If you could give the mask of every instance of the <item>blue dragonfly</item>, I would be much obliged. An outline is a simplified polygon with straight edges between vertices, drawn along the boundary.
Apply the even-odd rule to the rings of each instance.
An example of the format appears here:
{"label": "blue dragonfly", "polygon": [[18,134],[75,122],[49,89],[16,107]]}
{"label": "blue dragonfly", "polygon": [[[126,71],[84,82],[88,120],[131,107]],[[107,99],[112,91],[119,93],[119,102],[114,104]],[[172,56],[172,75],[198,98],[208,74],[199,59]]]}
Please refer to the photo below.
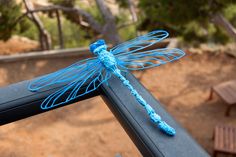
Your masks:
{"label": "blue dragonfly", "polygon": [[[121,71],[134,70],[141,70],[162,65],[163,64],[177,60],[185,55],[185,54],[182,50],[174,48],[173,49],[163,48],[148,50],[146,50],[156,43],[161,41],[169,35],[165,30],[155,30],[132,40],[122,43],[112,48],[108,52],[107,46],[104,40],[100,39],[90,45],[90,51],[96,56],[94,57],[79,61],[70,66],[50,74],[42,76],[35,80],[31,81],[28,87],[29,91],[38,91],[41,89],[54,85],[64,85],[59,89],[50,95],[42,102],[41,107],[43,109],[48,109],[62,105],[79,97],[89,93],[97,89],[101,84],[106,83],[113,74],[120,79],[123,85],[127,87],[130,92],[144,109],[145,109],[152,122],[163,132],[168,135],[173,136],[176,134],[175,129],[168,125],[142,97],[122,74]],[[87,85],[85,91],[81,93],[80,90],[85,84]]]}

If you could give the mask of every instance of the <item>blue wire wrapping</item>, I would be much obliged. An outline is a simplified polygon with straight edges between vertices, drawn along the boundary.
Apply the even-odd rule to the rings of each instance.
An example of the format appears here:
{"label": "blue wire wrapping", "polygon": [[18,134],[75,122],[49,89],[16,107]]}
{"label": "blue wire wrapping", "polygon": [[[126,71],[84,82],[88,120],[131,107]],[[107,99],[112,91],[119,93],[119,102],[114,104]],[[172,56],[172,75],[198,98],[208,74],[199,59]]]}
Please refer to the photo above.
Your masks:
{"label": "blue wire wrapping", "polygon": [[[41,109],[49,109],[69,102],[79,97],[89,93],[97,89],[101,84],[106,83],[112,74],[119,78],[124,86],[125,86],[129,89],[131,93],[139,103],[146,111],[152,122],[156,124],[161,131],[168,135],[173,136],[176,134],[175,129],[168,125],[142,97],[121,73],[121,71],[134,70],[140,70],[158,66],[177,60],[185,55],[183,51],[175,48],[171,49],[163,48],[160,49],[146,50],[145,49],[164,39],[168,36],[168,32],[161,30],[156,30],[116,46],[108,51],[105,41],[101,39],[95,42],[90,45],[90,51],[97,57],[95,57],[80,61],[56,72],[43,76],[31,82],[30,83],[28,89],[31,91],[38,91],[46,87],[58,84],[63,84],[64,86],[57,91],[48,96],[41,104]],[[86,84],[86,89],[81,94],[80,89]]]}
{"label": "blue wire wrapping", "polygon": [[157,124],[158,128],[162,131],[168,135],[173,136],[176,134],[176,131],[165,122],[161,120],[161,118],[155,111],[142,97],[133,87],[125,77],[121,74],[119,69],[116,69],[114,72],[114,73],[122,82],[130,91],[131,93],[136,99],[139,103],[141,105],[142,105],[148,114],[151,120],[156,124]]}

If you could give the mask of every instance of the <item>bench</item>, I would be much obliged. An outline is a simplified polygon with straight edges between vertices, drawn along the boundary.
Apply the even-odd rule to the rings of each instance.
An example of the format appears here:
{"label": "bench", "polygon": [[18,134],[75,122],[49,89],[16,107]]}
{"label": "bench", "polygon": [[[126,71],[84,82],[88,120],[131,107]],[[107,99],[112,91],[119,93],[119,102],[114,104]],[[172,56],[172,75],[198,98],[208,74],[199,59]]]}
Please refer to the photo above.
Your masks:
{"label": "bench", "polygon": [[228,81],[212,87],[210,93],[208,100],[211,100],[213,97],[213,93],[215,92],[225,103],[226,101],[227,107],[227,108],[225,112],[225,116],[229,116],[231,108],[236,104],[236,80],[230,80],[232,81]]}
{"label": "bench", "polygon": [[228,154],[231,155],[236,155],[236,127],[224,125],[219,125],[215,127],[214,134],[214,146],[213,157],[216,157],[218,153]]}

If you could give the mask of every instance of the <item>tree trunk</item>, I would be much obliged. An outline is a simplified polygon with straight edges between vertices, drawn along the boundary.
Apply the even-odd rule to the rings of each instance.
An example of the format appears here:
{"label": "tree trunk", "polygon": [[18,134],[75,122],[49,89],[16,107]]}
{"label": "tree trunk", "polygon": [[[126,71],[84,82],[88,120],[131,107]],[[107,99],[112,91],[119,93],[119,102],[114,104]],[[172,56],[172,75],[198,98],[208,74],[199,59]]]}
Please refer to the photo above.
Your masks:
{"label": "tree trunk", "polygon": [[[31,13],[27,15],[29,16],[28,17],[34,22],[38,29],[39,33],[39,37],[40,45],[42,50],[47,50],[51,49],[51,39],[50,35],[45,29],[43,25],[43,24],[40,19],[37,15],[36,13]],[[31,1],[29,0],[23,0],[24,3],[26,8],[27,12],[29,12],[35,9],[34,8],[34,7]]]}
{"label": "tree trunk", "polygon": [[230,36],[236,41],[236,30],[232,24],[221,14],[219,13],[217,13],[213,15],[211,20],[214,24],[223,28],[228,34]]}
{"label": "tree trunk", "polygon": [[119,36],[117,31],[115,22],[113,21],[107,21],[105,25],[104,24],[102,33],[105,39],[109,41],[108,42],[113,44],[116,45],[120,43],[121,41],[120,37]]}
{"label": "tree trunk", "polygon": [[58,33],[58,35],[60,47],[62,50],[64,47],[64,41],[62,29],[60,15],[58,10],[55,10],[57,19]]}
{"label": "tree trunk", "polygon": [[96,3],[105,21],[105,25],[103,26],[102,33],[105,38],[106,39],[111,43],[116,45],[117,44],[121,42],[121,40],[119,36],[117,31],[115,18],[112,14],[109,9],[106,5],[104,1],[105,0],[96,0]]}
{"label": "tree trunk", "polygon": [[[101,34],[108,42],[113,44],[117,44],[121,42],[121,40],[118,34],[115,17],[114,17],[105,3],[104,0],[96,0],[96,3],[100,12],[101,12],[103,18],[106,24],[102,24],[97,21],[91,14],[84,10],[78,7],[74,7],[73,4],[67,3],[70,5],[63,6],[63,4],[61,5],[54,5],[46,7],[41,7],[40,9],[32,11],[29,13],[33,13],[37,11],[59,10],[60,10],[64,11],[63,12],[66,16],[66,18],[75,23],[79,24],[82,28],[86,28],[86,29],[90,28],[95,34]],[[26,1],[30,1],[28,0],[23,0]],[[86,25],[83,24],[86,23]]]}
{"label": "tree trunk", "polygon": [[137,14],[136,14],[134,2],[131,0],[127,0],[129,6],[130,14],[131,12],[133,22],[137,22],[138,20]]}

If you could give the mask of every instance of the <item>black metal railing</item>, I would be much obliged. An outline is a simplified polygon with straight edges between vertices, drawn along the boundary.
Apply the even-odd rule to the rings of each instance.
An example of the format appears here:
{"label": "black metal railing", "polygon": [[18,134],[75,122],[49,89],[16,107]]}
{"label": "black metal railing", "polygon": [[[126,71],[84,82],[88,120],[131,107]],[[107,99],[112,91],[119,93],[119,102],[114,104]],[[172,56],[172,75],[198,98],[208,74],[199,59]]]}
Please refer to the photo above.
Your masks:
{"label": "black metal railing", "polygon": [[[121,82],[116,77],[112,77],[108,82],[109,86],[104,84],[97,90],[91,93],[73,101],[68,104],[96,96],[101,95],[110,109],[133,141],[143,156],[152,157],[207,157],[209,156],[191,137],[172,117],[152,95],[142,85],[131,73],[126,73],[125,76],[142,96],[157,112],[166,121],[175,128],[177,133],[176,136],[172,137],[167,136],[161,132],[152,124],[142,107],[138,104],[127,88],[123,86]],[[1,88],[0,89],[0,124],[2,125],[45,112],[46,110],[41,110],[40,105],[47,96],[57,90],[60,87],[52,87],[39,92],[30,92],[27,88],[29,81],[24,81]]]}

